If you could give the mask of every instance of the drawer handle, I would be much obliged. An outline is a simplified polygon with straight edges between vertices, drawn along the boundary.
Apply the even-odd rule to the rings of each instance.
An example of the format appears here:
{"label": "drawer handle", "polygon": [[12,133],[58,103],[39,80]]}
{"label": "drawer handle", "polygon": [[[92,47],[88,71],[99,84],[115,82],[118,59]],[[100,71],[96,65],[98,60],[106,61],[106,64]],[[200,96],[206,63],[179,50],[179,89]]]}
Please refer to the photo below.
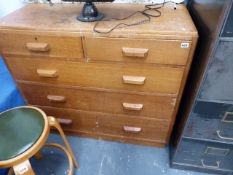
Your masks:
{"label": "drawer handle", "polygon": [[148,55],[149,49],[141,48],[122,48],[122,52],[124,56],[129,57],[135,57],[144,58]]}
{"label": "drawer handle", "polygon": [[62,125],[70,125],[74,122],[70,119],[67,119],[57,118],[58,122]]}
{"label": "drawer handle", "polygon": [[225,112],[225,113],[221,121],[225,123],[233,123],[233,120],[228,120],[226,119],[230,116],[232,116],[233,119],[233,112]]}
{"label": "drawer handle", "polygon": [[221,136],[220,132],[222,131],[218,130],[216,132],[218,137],[221,139],[229,140],[233,141],[233,138],[232,138]]}
{"label": "drawer handle", "polygon": [[142,85],[145,84],[146,77],[145,79],[145,77],[135,76],[123,76],[123,81],[126,85],[127,84]]}
{"label": "drawer handle", "polygon": [[26,43],[26,47],[29,51],[38,52],[47,52],[51,49],[50,48],[48,43]]}
{"label": "drawer handle", "polygon": [[141,111],[142,110],[144,105],[142,104],[134,104],[128,103],[124,103],[122,104],[124,109],[128,110],[137,111]]}
{"label": "drawer handle", "polygon": [[226,149],[214,147],[207,146],[207,147],[204,153],[208,155],[224,156],[228,155],[230,151],[230,149]]}
{"label": "drawer handle", "polygon": [[47,98],[49,101],[54,102],[64,103],[66,101],[66,97],[62,96],[52,95],[48,95]]}
{"label": "drawer handle", "polygon": [[140,133],[142,130],[142,128],[136,127],[124,126],[123,129],[125,132],[134,133]]}
{"label": "drawer handle", "polygon": [[58,77],[57,70],[49,70],[41,69],[37,69],[37,73],[40,77],[53,78]]}
{"label": "drawer handle", "polygon": [[175,98],[173,98],[171,104],[173,106],[175,106],[177,101],[177,99]]}
{"label": "drawer handle", "polygon": [[207,165],[205,164],[203,159],[201,159],[202,166],[205,168],[216,169],[218,169],[220,166],[220,161],[216,161],[216,166],[212,165],[214,166],[210,165]]}

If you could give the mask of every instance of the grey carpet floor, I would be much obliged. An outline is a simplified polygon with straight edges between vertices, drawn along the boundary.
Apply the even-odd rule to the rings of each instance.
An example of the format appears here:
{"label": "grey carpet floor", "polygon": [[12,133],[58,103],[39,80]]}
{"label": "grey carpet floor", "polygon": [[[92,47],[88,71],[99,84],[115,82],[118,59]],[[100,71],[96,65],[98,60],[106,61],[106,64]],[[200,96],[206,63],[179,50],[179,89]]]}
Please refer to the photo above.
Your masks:
{"label": "grey carpet floor", "polygon": [[[68,138],[71,144],[79,163],[79,169],[74,171],[76,175],[204,175],[203,173],[199,173],[187,171],[173,169],[169,167],[169,161],[168,148],[160,148],[137,145],[106,141],[70,136]],[[68,162],[63,152],[59,150],[52,148],[42,148],[43,157],[40,161],[33,159],[31,161],[34,169],[38,175],[63,175],[67,174]],[[55,134],[52,134],[49,139],[49,142],[55,142],[62,143],[62,142],[59,136]]]}

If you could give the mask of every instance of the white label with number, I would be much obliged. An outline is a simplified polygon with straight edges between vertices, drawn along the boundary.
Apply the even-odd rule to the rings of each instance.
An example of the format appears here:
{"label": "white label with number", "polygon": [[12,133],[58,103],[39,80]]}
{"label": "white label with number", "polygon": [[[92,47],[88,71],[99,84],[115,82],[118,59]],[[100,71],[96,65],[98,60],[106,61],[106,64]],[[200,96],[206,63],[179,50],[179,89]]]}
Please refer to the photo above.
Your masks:
{"label": "white label with number", "polygon": [[28,171],[28,167],[25,165],[21,165],[23,166],[18,167],[18,170],[19,174],[23,174],[27,172]]}
{"label": "white label with number", "polygon": [[181,48],[189,48],[189,46],[190,44],[186,42],[182,42],[184,43],[181,43]]}

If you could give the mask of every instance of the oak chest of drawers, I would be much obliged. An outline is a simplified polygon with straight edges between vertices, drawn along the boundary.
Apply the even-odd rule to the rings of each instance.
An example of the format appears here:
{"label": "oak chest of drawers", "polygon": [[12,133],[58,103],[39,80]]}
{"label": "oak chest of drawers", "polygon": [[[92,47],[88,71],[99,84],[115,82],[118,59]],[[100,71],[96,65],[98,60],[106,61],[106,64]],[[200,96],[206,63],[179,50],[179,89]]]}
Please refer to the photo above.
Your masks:
{"label": "oak chest of drawers", "polygon": [[[148,145],[163,146],[168,143],[192,59],[198,37],[196,29],[184,5],[179,5],[176,11],[171,4],[167,4],[161,10],[162,14],[161,18],[155,18],[143,25],[118,29],[108,34],[98,34],[92,31],[95,23],[86,23],[78,22],[75,18],[80,11],[82,5],[57,5],[51,6],[44,4],[31,4],[7,16],[0,21],[0,46],[4,59],[25,99],[28,104],[37,106],[44,110],[48,115],[52,115],[60,119],[65,131],[91,137]],[[109,17],[127,16],[135,11],[144,9],[144,5],[122,4],[102,4],[98,7]],[[100,29],[104,31],[114,26],[117,22],[101,23]],[[132,20],[142,20],[140,14],[125,22]]]}

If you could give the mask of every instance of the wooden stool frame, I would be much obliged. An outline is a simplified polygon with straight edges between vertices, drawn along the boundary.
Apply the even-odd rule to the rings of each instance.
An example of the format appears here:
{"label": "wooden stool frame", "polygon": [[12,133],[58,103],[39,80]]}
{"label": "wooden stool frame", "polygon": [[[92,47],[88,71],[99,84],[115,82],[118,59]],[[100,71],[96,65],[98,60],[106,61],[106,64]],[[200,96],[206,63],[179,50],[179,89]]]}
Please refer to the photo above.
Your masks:
{"label": "wooden stool frame", "polygon": [[[46,147],[51,146],[55,147],[64,151],[68,158],[69,164],[69,169],[70,169],[68,174],[71,175],[73,174],[73,163],[77,169],[78,168],[78,164],[73,152],[67,139],[59,123],[54,117],[48,116],[40,109],[36,107],[30,106],[21,106],[19,107],[13,108],[3,112],[4,113],[8,111],[13,110],[19,108],[31,108],[36,110],[42,114],[44,121],[44,127],[43,131],[41,135],[34,145],[33,145],[27,150],[23,153],[11,159],[0,161],[0,168],[11,167],[12,167],[8,173],[8,175],[9,175],[13,174],[13,170],[14,171],[16,175],[35,175],[35,174],[28,160],[33,156],[38,156],[39,154],[40,149],[45,146]],[[57,129],[63,140],[65,145],[65,148],[61,145],[54,143],[45,144],[46,140],[47,140],[50,133],[50,128],[53,127]],[[2,114],[1,112],[0,115]]]}

